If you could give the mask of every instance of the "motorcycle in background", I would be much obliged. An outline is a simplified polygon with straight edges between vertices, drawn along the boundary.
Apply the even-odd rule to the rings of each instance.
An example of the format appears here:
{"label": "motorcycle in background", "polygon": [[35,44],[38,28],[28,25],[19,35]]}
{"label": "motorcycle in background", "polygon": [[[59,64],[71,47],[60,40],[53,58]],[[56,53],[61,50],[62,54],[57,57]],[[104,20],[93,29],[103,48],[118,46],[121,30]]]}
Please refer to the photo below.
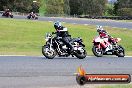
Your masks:
{"label": "motorcycle in background", "polygon": [[[93,44],[92,51],[94,55],[98,57],[102,57],[104,55],[115,55],[119,57],[124,57],[125,56],[125,52],[124,48],[120,45],[118,45],[118,42],[121,41],[121,38],[112,38],[112,41],[116,42],[115,43],[114,45],[111,41],[110,42],[108,38],[102,38],[99,36],[95,37],[93,40]],[[109,48],[105,49],[107,48],[103,46],[107,46]]]}
{"label": "motorcycle in background", "polygon": [[38,15],[34,13],[35,14],[29,14],[27,17],[27,19],[31,19],[36,20],[38,19]]}
{"label": "motorcycle in background", "polygon": [[13,18],[13,14],[10,12],[4,12],[2,15],[2,16],[7,17]]}
{"label": "motorcycle in background", "polygon": [[74,48],[74,51],[71,53],[69,53],[69,48],[61,41],[61,37],[60,39],[57,37],[52,36],[57,33],[51,33],[53,34],[47,33],[46,34],[46,39],[45,37],[46,43],[43,47],[42,45],[42,53],[46,58],[51,59],[52,59],[57,55],[60,57],[66,57],[71,56],[69,55],[75,56],[80,59],[82,59],[86,57],[86,50],[84,49],[85,45],[84,46],[83,42],[81,38],[74,38],[70,40],[70,42]]}

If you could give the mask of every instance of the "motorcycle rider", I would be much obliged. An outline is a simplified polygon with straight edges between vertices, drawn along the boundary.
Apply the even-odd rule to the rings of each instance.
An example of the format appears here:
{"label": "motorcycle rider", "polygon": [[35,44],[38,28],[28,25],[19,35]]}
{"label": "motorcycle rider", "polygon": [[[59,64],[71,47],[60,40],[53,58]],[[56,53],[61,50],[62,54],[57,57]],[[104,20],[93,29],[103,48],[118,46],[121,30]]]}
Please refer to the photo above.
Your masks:
{"label": "motorcycle rider", "polygon": [[33,17],[34,16],[34,12],[31,12],[30,15],[30,17]]}
{"label": "motorcycle rider", "polygon": [[71,37],[68,32],[66,27],[65,27],[60,24],[62,23],[58,21],[54,23],[54,28],[56,29],[56,33],[57,37],[63,37],[61,39],[63,43],[65,43],[68,48],[70,48],[70,50],[68,50],[70,54],[71,53],[73,52],[73,48],[71,42],[70,44]]}
{"label": "motorcycle rider", "polygon": [[[112,37],[108,34],[109,33],[105,31],[107,30],[104,30],[102,26],[97,26],[97,31],[99,34],[100,38],[105,39],[103,38],[108,38],[108,41],[114,45],[116,44],[114,40],[113,41],[113,37]],[[104,45],[102,41],[102,45],[106,48],[105,52],[106,51],[110,50],[109,47],[108,48],[105,44]],[[112,46],[111,45],[111,47],[112,47]]]}
{"label": "motorcycle rider", "polygon": [[9,14],[10,10],[9,9],[5,9],[5,14],[4,12],[5,15]]}

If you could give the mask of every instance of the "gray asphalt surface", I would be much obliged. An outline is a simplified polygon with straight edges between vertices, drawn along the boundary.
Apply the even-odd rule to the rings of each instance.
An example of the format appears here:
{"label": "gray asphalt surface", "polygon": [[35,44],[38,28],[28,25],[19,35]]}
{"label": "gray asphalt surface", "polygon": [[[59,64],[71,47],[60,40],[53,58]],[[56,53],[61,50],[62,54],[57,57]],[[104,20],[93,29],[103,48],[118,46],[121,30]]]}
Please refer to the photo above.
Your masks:
{"label": "gray asphalt surface", "polygon": [[22,56],[0,56],[0,88],[47,88],[45,87],[52,88],[56,88],[60,87],[67,88],[80,88],[77,84],[76,82],[74,73],[76,73],[79,66],[82,65],[84,69],[85,69],[87,73],[97,73],[101,74],[105,73],[128,74],[132,74],[132,57],[119,58],[117,57],[104,57],[100,58],[94,57],[88,57],[82,60],[75,58],[71,57],[67,58],[57,58],[57,57],[51,60],[47,59],[44,57],[40,57]]}
{"label": "gray asphalt surface", "polygon": [[109,20],[99,20],[87,19],[83,19],[79,18],[81,19],[72,18],[74,19],[70,18],[53,18],[47,17],[49,18],[45,17],[40,17],[39,20],[44,21],[42,20],[49,21],[53,21],[53,22],[57,21],[69,23],[77,24],[81,24],[90,25],[88,24],[93,25],[99,25],[112,27],[123,28],[132,29],[132,21],[131,23],[129,22],[120,22]]}
{"label": "gray asphalt surface", "polygon": [[123,28],[132,29],[132,22],[130,23],[124,22],[120,22],[109,20],[105,21],[107,20],[101,20],[103,21],[99,20],[83,19],[79,18],[81,19],[72,18],[74,19],[70,18],[55,18],[51,17],[53,18],[49,17],[39,17],[39,20],[44,21],[53,21],[53,22],[57,21],[69,23],[78,24],[83,24],[87,25],[85,24],[96,25],[108,26],[112,27]]}
{"label": "gray asphalt surface", "polygon": [[[88,19],[74,18],[65,18],[51,17],[39,17],[39,19],[37,20],[44,21],[54,21],[52,22],[59,21],[69,23],[77,24],[81,24],[90,25],[88,24],[93,25],[97,25],[108,26],[112,27],[123,28],[132,29],[132,22],[118,22],[120,21],[116,22],[118,21],[106,20],[98,20]],[[26,16],[14,16],[15,19],[27,19]]]}

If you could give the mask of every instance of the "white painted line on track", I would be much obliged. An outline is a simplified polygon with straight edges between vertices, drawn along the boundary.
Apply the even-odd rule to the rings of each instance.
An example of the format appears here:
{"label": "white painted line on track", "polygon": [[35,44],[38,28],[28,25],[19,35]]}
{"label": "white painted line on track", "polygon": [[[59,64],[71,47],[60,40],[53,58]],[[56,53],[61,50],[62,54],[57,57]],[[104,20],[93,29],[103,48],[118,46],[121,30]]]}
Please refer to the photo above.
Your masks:
{"label": "white painted line on track", "polygon": [[73,75],[78,75],[78,73],[74,73]]}
{"label": "white painted line on track", "polygon": [[[116,27],[108,26],[103,26],[106,27],[116,28],[120,28],[118,27]],[[129,29],[127,28],[121,28],[124,29]]]}
{"label": "white painted line on track", "polygon": [[132,56],[124,56],[127,57],[132,57]]}
{"label": "white painted line on track", "polygon": [[85,56],[88,57],[96,57],[94,56]]}
{"label": "white painted line on track", "polygon": [[71,23],[74,24],[78,24],[76,23]]}
{"label": "white painted line on track", "polygon": [[90,24],[84,24],[86,26]]}
{"label": "white painted line on track", "polygon": [[[1,56],[29,56],[27,55],[0,55]],[[44,56],[32,56],[35,57],[46,57]],[[85,56],[88,57],[97,57],[95,56]],[[111,57],[118,57],[116,56],[108,56]],[[132,57],[132,56],[124,56],[127,57]],[[70,56],[68,57],[75,58],[71,56]],[[56,57],[58,57],[57,55]]]}
{"label": "white painted line on track", "polygon": [[47,21],[50,22],[54,22],[52,21]]}
{"label": "white painted line on track", "polygon": [[27,56],[25,55],[0,55],[1,56]]}
{"label": "white painted line on track", "polygon": [[[88,57],[97,57],[95,56],[85,56]],[[107,56],[110,57],[119,57],[117,56]],[[127,57],[132,57],[132,56],[124,56]],[[38,56],[41,57],[46,57],[44,56]],[[71,57],[72,59],[72,56],[68,56]],[[105,55],[105,57],[106,57],[106,56]],[[63,58],[63,57],[62,56],[62,58]],[[74,57],[73,56],[73,58],[74,58]]]}

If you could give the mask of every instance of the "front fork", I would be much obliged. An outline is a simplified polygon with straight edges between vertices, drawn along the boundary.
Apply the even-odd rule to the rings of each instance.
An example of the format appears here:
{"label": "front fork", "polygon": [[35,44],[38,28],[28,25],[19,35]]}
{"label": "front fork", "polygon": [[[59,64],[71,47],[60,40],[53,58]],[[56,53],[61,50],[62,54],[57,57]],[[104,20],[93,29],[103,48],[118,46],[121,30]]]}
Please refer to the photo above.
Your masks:
{"label": "front fork", "polygon": [[99,45],[95,45],[98,47],[99,50],[101,47],[100,43]]}
{"label": "front fork", "polygon": [[94,42],[94,46],[96,46],[98,48],[97,51],[101,51],[102,49],[102,48],[101,44],[95,44]]}
{"label": "front fork", "polygon": [[50,42],[50,47],[49,47],[51,51],[52,47],[52,38]]}
{"label": "front fork", "polygon": [[49,50],[52,50],[52,41],[53,43],[52,39],[46,42],[46,46],[50,47],[49,48]]}

